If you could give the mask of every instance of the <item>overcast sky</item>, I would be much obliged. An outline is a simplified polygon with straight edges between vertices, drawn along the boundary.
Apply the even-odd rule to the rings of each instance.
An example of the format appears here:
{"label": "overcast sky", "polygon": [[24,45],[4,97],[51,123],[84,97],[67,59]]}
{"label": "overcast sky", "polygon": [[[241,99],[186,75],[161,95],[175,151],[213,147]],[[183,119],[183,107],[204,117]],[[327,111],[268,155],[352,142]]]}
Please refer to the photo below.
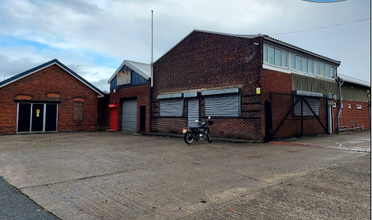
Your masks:
{"label": "overcast sky", "polygon": [[309,29],[357,20],[370,17],[370,0],[349,0],[336,3],[312,3],[300,0],[187,0],[182,1],[168,0],[0,0],[0,82],[4,77],[8,78],[35,66],[56,58],[66,65],[103,90],[108,90],[107,80],[125,59],[149,63],[151,58],[151,9],[154,9],[154,60],[158,58],[194,29],[199,29],[236,34],[266,34],[286,42],[325,56],[341,61],[339,73],[370,81],[370,20],[323,29],[291,34],[276,35],[274,34]]}

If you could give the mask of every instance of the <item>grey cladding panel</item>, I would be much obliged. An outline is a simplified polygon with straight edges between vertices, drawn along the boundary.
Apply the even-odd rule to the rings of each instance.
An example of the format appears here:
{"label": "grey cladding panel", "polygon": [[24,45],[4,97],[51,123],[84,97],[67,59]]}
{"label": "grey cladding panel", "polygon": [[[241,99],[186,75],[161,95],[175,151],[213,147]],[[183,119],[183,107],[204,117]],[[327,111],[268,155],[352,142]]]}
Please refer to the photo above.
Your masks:
{"label": "grey cladding panel", "polygon": [[132,99],[130,100],[124,100],[122,104],[122,129],[123,131],[136,132],[137,128],[137,101],[136,99]]}
{"label": "grey cladding panel", "polygon": [[197,98],[190,98],[192,99],[188,99],[188,126],[195,127],[199,124],[195,122],[195,120],[199,120],[199,99]]}
{"label": "grey cladding panel", "polygon": [[[305,97],[306,100],[312,109],[316,114],[316,116],[319,116],[320,110],[320,99],[318,98],[311,98]],[[314,115],[305,102],[304,100],[303,102],[303,116],[314,116]],[[297,116],[301,116],[301,100],[298,100],[298,101],[294,108],[294,115]],[[299,97],[295,97],[294,100],[294,104],[299,98]]]}
{"label": "grey cladding panel", "polygon": [[160,100],[160,116],[181,117],[182,117],[183,113],[183,99],[179,99],[175,98],[173,99],[164,99]]}
{"label": "grey cladding panel", "polygon": [[231,94],[227,95],[205,96],[205,115],[208,116],[213,116],[232,117],[236,117],[240,116],[240,95],[238,94]]}

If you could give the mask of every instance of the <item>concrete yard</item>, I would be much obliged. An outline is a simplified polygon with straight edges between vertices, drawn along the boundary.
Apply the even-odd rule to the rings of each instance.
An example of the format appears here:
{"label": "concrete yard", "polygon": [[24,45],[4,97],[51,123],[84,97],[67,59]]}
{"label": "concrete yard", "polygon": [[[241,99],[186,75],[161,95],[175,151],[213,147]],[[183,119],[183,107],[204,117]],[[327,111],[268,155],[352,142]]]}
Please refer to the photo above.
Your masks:
{"label": "concrete yard", "polygon": [[265,144],[208,143],[202,142],[196,145],[188,146],[180,138],[152,137],[109,132],[83,132],[79,133],[64,133],[0,136],[0,175],[45,209],[62,219],[70,220],[103,219],[339,219],[370,219],[370,139],[369,132],[344,133],[339,135],[328,135],[289,140]]}

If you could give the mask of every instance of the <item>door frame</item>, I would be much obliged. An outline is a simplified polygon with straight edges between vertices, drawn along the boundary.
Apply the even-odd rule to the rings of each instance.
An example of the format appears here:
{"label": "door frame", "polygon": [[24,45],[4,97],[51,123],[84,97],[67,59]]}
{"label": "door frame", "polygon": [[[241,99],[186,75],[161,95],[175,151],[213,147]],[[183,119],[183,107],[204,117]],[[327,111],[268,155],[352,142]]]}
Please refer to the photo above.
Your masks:
{"label": "door frame", "polygon": [[[41,131],[32,131],[32,114],[33,106],[34,102],[17,102],[17,108],[16,127],[16,133],[19,134],[38,133],[54,133],[58,132],[58,128],[59,110],[58,105],[59,107],[59,103],[34,103],[37,104],[43,104],[43,114],[44,112],[43,119],[43,130]],[[26,131],[18,132],[19,114],[19,104],[30,104],[30,127],[28,132]],[[56,130],[54,131],[45,131],[46,119],[46,105],[49,104],[56,104]]]}

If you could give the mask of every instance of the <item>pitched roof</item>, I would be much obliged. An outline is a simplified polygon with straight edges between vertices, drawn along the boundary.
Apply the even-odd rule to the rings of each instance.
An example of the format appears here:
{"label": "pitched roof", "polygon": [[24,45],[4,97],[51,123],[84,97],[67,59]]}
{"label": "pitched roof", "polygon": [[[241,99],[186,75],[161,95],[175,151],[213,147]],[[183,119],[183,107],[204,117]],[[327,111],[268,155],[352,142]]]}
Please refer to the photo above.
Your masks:
{"label": "pitched roof", "polygon": [[147,80],[151,78],[151,65],[149,64],[133,61],[128,60],[124,60],[117,70],[114,73],[110,78],[108,81],[108,84],[111,83],[111,82],[119,71],[124,67],[122,66],[126,66],[135,71],[135,72],[139,74]]}
{"label": "pitched roof", "polygon": [[343,82],[353,83],[351,84],[361,85],[366,87],[370,87],[371,86],[369,82],[362,80],[356,78],[341,74],[338,73],[337,75],[345,81]]}
{"label": "pitched roof", "polygon": [[312,52],[296,46],[276,39],[264,34],[248,35],[236,34],[224,33],[211,31],[194,29],[193,31],[192,31],[183,38],[176,44],[160,57],[154,62],[156,62],[161,59],[161,58],[175,47],[180,43],[186,38],[194,32],[206,33],[211,34],[221,35],[234,37],[251,39],[254,38],[259,37],[263,37],[265,41],[269,41],[273,43],[279,44],[285,47],[302,52],[321,59],[331,62],[337,65],[340,65],[340,61],[335,60],[318,54]]}
{"label": "pitched roof", "polygon": [[10,84],[23,78],[39,71],[53,65],[57,65],[58,66],[70,74],[78,80],[87,86],[94,91],[99,94],[99,97],[103,97],[104,93],[97,88],[82,77],[76,73],[66,66],[56,59],[52,60],[40,65],[26,71],[18,74],[5,80],[0,82],[0,88],[1,88]]}

